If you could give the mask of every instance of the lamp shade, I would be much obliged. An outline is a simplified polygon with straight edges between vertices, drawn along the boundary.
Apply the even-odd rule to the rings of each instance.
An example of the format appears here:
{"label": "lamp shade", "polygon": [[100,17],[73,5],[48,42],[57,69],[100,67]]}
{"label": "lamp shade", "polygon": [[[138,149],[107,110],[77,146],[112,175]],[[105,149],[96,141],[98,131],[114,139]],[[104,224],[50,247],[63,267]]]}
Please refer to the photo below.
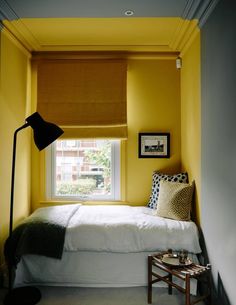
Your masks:
{"label": "lamp shade", "polygon": [[60,136],[62,135],[64,131],[61,128],[54,124],[46,121],[42,118],[38,112],[36,112],[27,118],[26,117],[26,122],[32,127],[34,135],[34,140],[35,144],[40,151],[47,147],[49,145],[54,141]]}

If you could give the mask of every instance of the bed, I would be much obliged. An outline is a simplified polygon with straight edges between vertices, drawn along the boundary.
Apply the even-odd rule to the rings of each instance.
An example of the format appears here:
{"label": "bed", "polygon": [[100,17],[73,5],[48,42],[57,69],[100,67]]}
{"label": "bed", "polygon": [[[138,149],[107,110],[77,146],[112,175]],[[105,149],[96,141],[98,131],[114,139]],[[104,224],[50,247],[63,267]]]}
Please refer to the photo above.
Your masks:
{"label": "bed", "polygon": [[[19,286],[29,284],[67,286],[94,287],[118,287],[143,286],[147,285],[147,256],[152,253],[171,248],[175,251],[186,249],[194,262],[197,262],[197,254],[201,252],[197,226],[193,221],[179,221],[156,216],[151,208],[142,206],[138,207],[126,205],[92,205],[71,204],[73,205],[57,206],[38,209],[25,221],[23,225],[36,222],[44,223],[52,222],[54,227],[61,223],[65,226],[64,235],[60,251],[55,243],[55,231],[50,241],[46,240],[48,234],[44,234],[37,243],[44,246],[44,241],[50,244],[49,252],[37,254],[37,250],[32,250],[27,245],[26,250],[20,246],[21,252],[19,251],[14,285]],[[50,253],[55,245],[56,253]],[[28,242],[35,239],[31,234]],[[192,286],[193,294],[196,287]]]}

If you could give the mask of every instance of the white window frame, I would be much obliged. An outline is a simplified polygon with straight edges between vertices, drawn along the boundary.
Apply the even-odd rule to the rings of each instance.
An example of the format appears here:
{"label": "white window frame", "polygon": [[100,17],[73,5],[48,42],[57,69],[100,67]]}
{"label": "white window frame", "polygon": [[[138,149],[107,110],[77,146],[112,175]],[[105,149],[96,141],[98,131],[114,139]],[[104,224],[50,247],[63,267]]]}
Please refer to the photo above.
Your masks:
{"label": "white window frame", "polygon": [[86,198],[74,195],[66,196],[61,195],[59,196],[55,194],[56,184],[56,160],[55,156],[56,146],[56,142],[52,143],[49,147],[46,148],[46,159],[45,166],[46,180],[45,178],[46,184],[45,188],[46,190],[46,200],[73,201],[81,200],[90,201],[117,201],[121,199],[121,181],[120,183],[121,175],[120,153],[121,151],[121,140],[110,140],[112,144],[111,147],[111,195],[94,195],[86,196]]}

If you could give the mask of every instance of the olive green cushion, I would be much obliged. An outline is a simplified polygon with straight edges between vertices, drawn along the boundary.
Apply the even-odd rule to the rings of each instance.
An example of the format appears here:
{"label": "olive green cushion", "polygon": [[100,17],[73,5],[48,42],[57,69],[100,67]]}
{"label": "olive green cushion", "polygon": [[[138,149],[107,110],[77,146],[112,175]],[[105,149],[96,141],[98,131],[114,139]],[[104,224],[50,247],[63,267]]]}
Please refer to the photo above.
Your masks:
{"label": "olive green cushion", "polygon": [[194,187],[194,183],[191,184],[163,181],[163,179],[160,183],[160,190],[159,194],[157,207],[156,211],[156,215],[162,217],[178,220],[190,220],[190,215],[193,193]]}

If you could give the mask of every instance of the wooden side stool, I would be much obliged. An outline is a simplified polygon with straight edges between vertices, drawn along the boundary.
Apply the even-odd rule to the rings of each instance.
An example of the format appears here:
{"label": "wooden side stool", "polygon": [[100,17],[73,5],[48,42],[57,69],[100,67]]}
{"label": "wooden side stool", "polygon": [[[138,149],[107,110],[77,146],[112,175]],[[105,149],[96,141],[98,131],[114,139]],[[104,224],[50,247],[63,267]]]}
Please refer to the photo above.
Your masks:
{"label": "wooden side stool", "polygon": [[[167,254],[167,252],[163,252],[148,256],[148,303],[151,304],[152,302],[152,285],[160,281],[163,281],[168,284],[168,293],[172,295],[172,287],[176,288],[176,289],[185,294],[185,305],[192,305],[197,303],[203,300],[208,298],[210,304],[211,291],[210,270],[210,265],[204,266],[198,265],[193,263],[187,266],[173,266],[163,263],[162,259],[164,254]],[[190,289],[190,283],[191,277],[204,282],[207,284],[207,292],[203,295],[191,302]],[[173,282],[173,276],[174,276],[180,279],[184,282],[184,288],[177,284]],[[153,270],[153,266],[165,272],[164,276],[159,274]]]}

